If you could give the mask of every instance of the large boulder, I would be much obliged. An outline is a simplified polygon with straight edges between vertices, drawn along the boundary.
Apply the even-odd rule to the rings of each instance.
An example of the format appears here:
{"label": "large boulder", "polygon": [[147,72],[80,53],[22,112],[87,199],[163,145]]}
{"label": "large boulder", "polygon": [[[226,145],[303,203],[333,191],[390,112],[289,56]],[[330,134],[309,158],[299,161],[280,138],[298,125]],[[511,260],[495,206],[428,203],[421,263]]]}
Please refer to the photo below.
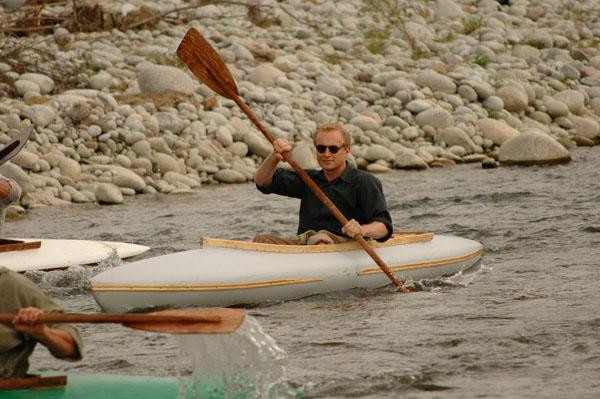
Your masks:
{"label": "large boulder", "polygon": [[502,165],[549,165],[567,163],[571,161],[570,153],[560,143],[550,136],[536,129],[529,129],[505,141],[503,145],[499,148],[499,160]]}
{"label": "large boulder", "polygon": [[253,132],[248,132],[243,136],[243,141],[248,147],[249,153],[257,155],[264,158],[268,157],[273,151],[272,145],[265,139],[257,134]]}
{"label": "large boulder", "polygon": [[512,127],[502,120],[497,120],[489,118],[485,118],[477,121],[477,124],[482,134],[483,138],[491,140],[495,145],[502,145],[505,141],[514,136],[518,135],[518,131]]}
{"label": "large boulder", "polygon": [[504,104],[505,109],[511,112],[515,112],[519,113],[527,110],[528,102],[528,97],[526,92],[521,88],[517,86],[513,85],[506,85],[496,90],[496,95],[501,98]]}
{"label": "large boulder", "polygon": [[252,70],[249,74],[249,80],[256,85],[264,87],[274,86],[277,78],[286,76],[285,74],[273,65],[268,63],[264,63],[259,65]]}
{"label": "large boulder", "polygon": [[434,92],[439,92],[444,93],[451,94],[455,93],[457,89],[456,85],[451,78],[436,72],[432,70],[425,70],[425,71],[418,73],[414,81],[421,87],[426,87],[430,88]]}
{"label": "large boulder", "polygon": [[306,142],[301,142],[294,146],[291,153],[291,157],[301,168],[306,169],[315,169],[319,167],[316,157],[315,151],[312,143]]}
{"label": "large boulder", "polygon": [[474,152],[481,151],[481,148],[476,145],[468,134],[459,128],[458,127],[450,126],[440,131],[438,136],[442,140],[449,146],[460,146],[465,149],[465,151],[469,153]]}
{"label": "large boulder", "polygon": [[175,91],[187,94],[192,94],[194,89],[194,83],[190,76],[184,71],[176,67],[161,65],[152,65],[142,69],[139,74],[138,81],[139,88],[142,93],[153,94],[159,94],[168,91]]}
{"label": "large boulder", "polygon": [[23,195],[29,192],[34,192],[35,188],[28,174],[22,168],[15,164],[9,161],[0,166],[0,174],[17,182],[17,183],[21,188]]}

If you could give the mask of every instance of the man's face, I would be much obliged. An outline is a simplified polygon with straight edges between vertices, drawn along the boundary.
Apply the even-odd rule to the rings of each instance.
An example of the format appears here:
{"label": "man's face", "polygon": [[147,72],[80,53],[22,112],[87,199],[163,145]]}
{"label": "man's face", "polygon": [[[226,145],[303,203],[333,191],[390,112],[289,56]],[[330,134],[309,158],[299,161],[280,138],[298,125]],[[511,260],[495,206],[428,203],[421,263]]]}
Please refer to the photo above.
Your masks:
{"label": "man's face", "polygon": [[[346,159],[350,151],[350,148],[344,146],[343,133],[337,130],[331,130],[319,132],[316,138],[315,143],[317,150],[317,161],[322,168],[327,171],[332,171],[344,166],[345,165]],[[336,146],[338,150],[334,153]],[[323,149],[323,152],[318,151]]]}

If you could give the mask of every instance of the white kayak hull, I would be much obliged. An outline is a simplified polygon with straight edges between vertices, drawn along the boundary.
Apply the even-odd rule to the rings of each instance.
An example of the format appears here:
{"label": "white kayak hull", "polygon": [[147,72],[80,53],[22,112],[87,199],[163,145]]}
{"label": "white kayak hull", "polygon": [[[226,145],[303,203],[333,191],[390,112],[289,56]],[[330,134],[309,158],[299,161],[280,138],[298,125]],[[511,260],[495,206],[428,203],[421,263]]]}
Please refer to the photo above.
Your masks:
{"label": "white kayak hull", "polygon": [[48,270],[69,267],[75,265],[84,265],[97,263],[115,254],[122,259],[138,255],[147,251],[149,247],[140,245],[121,242],[85,240],[56,239],[12,238],[10,239],[28,242],[41,241],[40,248],[0,252],[0,265],[15,271],[20,272],[35,270]]}
{"label": "white kayak hull", "polygon": [[[160,306],[228,306],[242,304],[253,304],[306,297],[312,295],[360,287],[367,288],[378,288],[390,284],[388,278],[361,247],[357,243],[341,244],[348,250],[334,250],[335,245],[307,246],[286,246],[211,239],[205,239],[203,248],[185,251],[132,262],[103,272],[95,276],[91,281],[92,292],[97,302],[107,312],[123,312]],[[383,246],[375,244],[375,250],[392,271],[402,280],[434,279],[470,268],[479,261],[483,253],[483,247],[479,242],[462,238],[424,233],[405,237],[400,244]]]}

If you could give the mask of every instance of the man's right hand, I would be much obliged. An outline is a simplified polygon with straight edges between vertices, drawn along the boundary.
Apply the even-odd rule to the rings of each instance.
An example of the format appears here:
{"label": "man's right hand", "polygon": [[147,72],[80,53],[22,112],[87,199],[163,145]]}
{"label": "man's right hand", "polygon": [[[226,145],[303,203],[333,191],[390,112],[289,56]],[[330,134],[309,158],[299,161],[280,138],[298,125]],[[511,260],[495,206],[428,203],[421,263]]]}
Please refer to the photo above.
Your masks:
{"label": "man's right hand", "polygon": [[52,328],[46,324],[37,322],[44,313],[42,309],[34,307],[28,307],[19,309],[12,321],[13,326],[15,330],[29,335],[47,347],[53,355],[59,358],[76,358],[79,354],[75,341],[69,332],[65,330],[56,328]]}
{"label": "man's right hand", "polygon": [[292,150],[292,146],[291,145],[287,140],[279,138],[278,138],[273,141],[273,143],[274,153],[280,161],[284,161],[283,154],[283,153],[288,152]]}
{"label": "man's right hand", "polygon": [[12,321],[15,330],[28,334],[36,338],[42,338],[46,333],[48,328],[46,324],[36,322],[44,313],[42,309],[31,307],[19,309]]}

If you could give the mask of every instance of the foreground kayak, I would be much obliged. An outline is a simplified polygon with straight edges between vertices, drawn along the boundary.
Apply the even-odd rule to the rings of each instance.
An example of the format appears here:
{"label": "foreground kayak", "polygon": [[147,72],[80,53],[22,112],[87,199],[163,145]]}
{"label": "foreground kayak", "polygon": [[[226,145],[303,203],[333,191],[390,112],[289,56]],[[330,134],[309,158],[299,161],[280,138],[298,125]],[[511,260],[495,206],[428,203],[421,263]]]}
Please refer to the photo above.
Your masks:
{"label": "foreground kayak", "polygon": [[0,244],[0,264],[14,271],[21,272],[33,270],[48,270],[67,267],[75,265],[83,265],[97,263],[109,257],[114,253],[122,259],[138,255],[147,251],[149,247],[130,243],[106,241],[59,239],[5,239],[1,241],[6,244]]}
{"label": "foreground kayak", "polygon": [[[376,288],[390,284],[388,278],[363,249],[355,242],[340,244],[311,246],[279,245],[204,238],[202,248],[145,259],[107,270],[95,276],[91,282],[92,293],[99,305],[106,311],[122,312],[159,306],[228,306],[240,304],[254,304],[296,298],[359,287]],[[482,256],[483,246],[478,242],[463,238],[425,233],[398,233],[384,243],[369,243],[389,267],[403,282],[438,278],[465,270],[476,264]]]}
{"label": "foreground kayak", "polygon": [[155,399],[178,398],[179,390],[179,383],[176,378],[162,377],[131,376],[96,374],[74,374],[68,373],[67,382],[65,386],[58,386],[41,389],[20,389],[0,392],[0,398],[5,399],[77,399],[83,398],[90,399]]}
{"label": "foreground kayak", "polygon": [[[28,388],[0,391],[0,398],[5,399],[147,399],[180,399],[203,398],[247,398],[252,397],[252,393],[239,391],[225,395],[222,385],[218,386],[198,384],[195,386],[190,378],[180,379],[173,377],[157,377],[99,374],[90,374],[68,373],[66,377],[66,384],[62,386],[52,386],[41,388]],[[185,396],[179,395],[181,389],[185,391]],[[49,378],[63,378],[54,376]],[[299,392],[295,397],[300,397]]]}

